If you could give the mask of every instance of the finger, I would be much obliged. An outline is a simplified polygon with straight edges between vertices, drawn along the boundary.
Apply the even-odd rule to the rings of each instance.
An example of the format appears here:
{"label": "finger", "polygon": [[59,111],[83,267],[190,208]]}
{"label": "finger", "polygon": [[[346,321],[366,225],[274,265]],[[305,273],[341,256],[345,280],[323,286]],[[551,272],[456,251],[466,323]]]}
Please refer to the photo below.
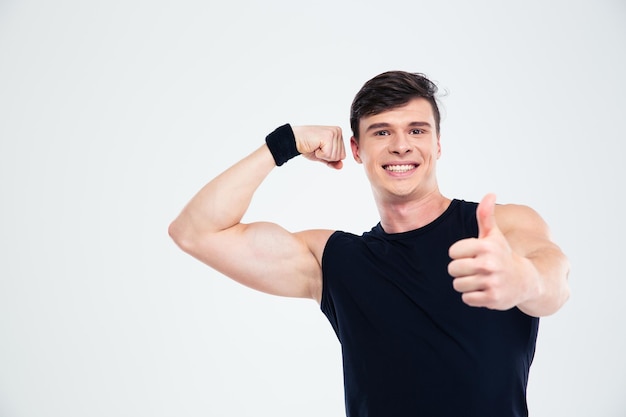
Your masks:
{"label": "finger", "polygon": [[347,155],[344,142],[343,139],[343,137],[340,137],[340,158],[341,160],[345,159]]}
{"label": "finger", "polygon": [[462,301],[466,304],[472,307],[489,307],[489,302],[487,294],[483,291],[474,291],[462,293]]}
{"label": "finger", "polygon": [[327,165],[330,167],[338,170],[343,168],[343,163],[340,159],[340,161],[335,161],[327,162]]}
{"label": "finger", "polygon": [[331,162],[335,162],[341,160],[335,154],[337,153],[332,151],[332,149],[329,149],[329,145],[327,145],[322,148],[318,148],[315,152],[315,156],[318,160],[323,161],[328,163]]}
{"label": "finger", "polygon": [[320,160],[331,162],[339,161],[345,159],[345,149],[342,138],[341,134],[339,133],[328,141],[320,143],[320,145],[315,151],[315,157]]}
{"label": "finger", "polygon": [[448,273],[453,277],[458,278],[465,277],[477,274],[481,271],[477,267],[476,261],[472,258],[463,258],[461,259],[454,260],[448,264]]}
{"label": "finger", "polygon": [[346,158],[346,154],[345,145],[343,139],[343,137],[340,130],[339,131],[338,136],[336,140],[336,146],[334,149],[334,155],[337,161],[340,161],[345,159]]}
{"label": "finger", "polygon": [[485,289],[484,285],[481,285],[481,281],[475,277],[466,277],[462,278],[458,278],[453,280],[453,287],[457,292],[464,293],[468,293],[472,292],[481,291]]}
{"label": "finger", "polygon": [[489,236],[497,227],[495,219],[495,209],[496,195],[491,193],[485,196],[479,204],[476,212],[479,232],[479,238],[483,238]]}
{"label": "finger", "polygon": [[480,247],[479,247],[477,238],[468,238],[455,242],[449,249],[449,256],[453,259],[472,258],[478,255]]}

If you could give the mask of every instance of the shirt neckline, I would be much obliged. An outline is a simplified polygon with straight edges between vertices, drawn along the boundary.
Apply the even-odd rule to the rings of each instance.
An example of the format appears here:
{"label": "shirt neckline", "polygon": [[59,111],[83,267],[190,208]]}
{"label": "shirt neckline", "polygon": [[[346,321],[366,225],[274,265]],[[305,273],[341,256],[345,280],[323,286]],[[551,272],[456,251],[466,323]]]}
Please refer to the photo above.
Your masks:
{"label": "shirt neckline", "polygon": [[435,227],[447,218],[453,210],[454,211],[459,205],[461,200],[456,199],[452,199],[449,205],[444,212],[431,222],[419,228],[403,232],[395,233],[388,233],[384,231],[380,222],[372,228],[371,233],[375,236],[381,237],[390,240],[394,240],[410,238],[426,232]]}

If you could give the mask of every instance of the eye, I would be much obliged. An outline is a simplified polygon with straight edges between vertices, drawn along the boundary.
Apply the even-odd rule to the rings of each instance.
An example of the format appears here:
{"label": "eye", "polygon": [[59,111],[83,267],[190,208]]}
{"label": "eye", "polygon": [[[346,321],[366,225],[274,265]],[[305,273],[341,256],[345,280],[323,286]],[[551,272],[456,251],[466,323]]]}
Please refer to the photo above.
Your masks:
{"label": "eye", "polygon": [[374,136],[388,136],[390,134],[388,130],[379,130],[381,131],[376,131],[374,134]]}
{"label": "eye", "polygon": [[411,131],[410,129],[410,134],[415,135],[417,135],[425,133],[425,131],[421,129],[412,129]]}

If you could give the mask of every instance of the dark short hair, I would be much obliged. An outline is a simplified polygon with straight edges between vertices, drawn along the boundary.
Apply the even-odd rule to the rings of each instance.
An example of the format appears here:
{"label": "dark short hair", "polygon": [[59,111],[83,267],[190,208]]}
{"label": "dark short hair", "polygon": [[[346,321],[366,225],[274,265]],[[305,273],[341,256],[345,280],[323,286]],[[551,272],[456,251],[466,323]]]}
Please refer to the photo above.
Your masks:
{"label": "dark short hair", "polygon": [[438,90],[437,86],[424,75],[419,73],[412,73],[401,71],[390,71],[381,74],[366,82],[356,95],[352,104],[350,114],[350,122],[354,138],[359,139],[359,123],[361,118],[381,113],[404,105],[416,98],[424,98],[431,104],[435,121],[437,134],[440,129],[440,114],[437,102],[435,97]]}

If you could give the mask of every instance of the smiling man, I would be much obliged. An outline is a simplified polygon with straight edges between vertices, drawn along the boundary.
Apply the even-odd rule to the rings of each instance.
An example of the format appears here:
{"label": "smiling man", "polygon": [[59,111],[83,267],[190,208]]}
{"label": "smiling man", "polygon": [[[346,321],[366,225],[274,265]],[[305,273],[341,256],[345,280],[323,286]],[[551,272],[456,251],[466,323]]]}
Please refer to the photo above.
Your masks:
{"label": "smiling man", "polygon": [[340,170],[346,155],[340,127],[283,125],[268,135],[264,145],[201,188],[169,228],[170,235],[182,249],[208,265],[243,284],[268,294],[316,299],[342,344],[347,415],[376,417],[409,416],[525,416],[528,374],[534,353],[539,317],[555,313],[569,297],[567,278],[569,267],[566,257],[550,239],[547,225],[533,209],[518,205],[495,205],[495,196],[489,193],[479,204],[442,196],[437,184],[436,167],[440,155],[440,116],[436,100],[436,86],[422,75],[393,70],[369,80],[357,94],[351,107],[351,149],[354,160],[364,166],[380,216],[380,222],[361,236],[334,230],[310,230],[292,233],[273,223],[240,223],[256,190],[274,168],[299,155]]}

